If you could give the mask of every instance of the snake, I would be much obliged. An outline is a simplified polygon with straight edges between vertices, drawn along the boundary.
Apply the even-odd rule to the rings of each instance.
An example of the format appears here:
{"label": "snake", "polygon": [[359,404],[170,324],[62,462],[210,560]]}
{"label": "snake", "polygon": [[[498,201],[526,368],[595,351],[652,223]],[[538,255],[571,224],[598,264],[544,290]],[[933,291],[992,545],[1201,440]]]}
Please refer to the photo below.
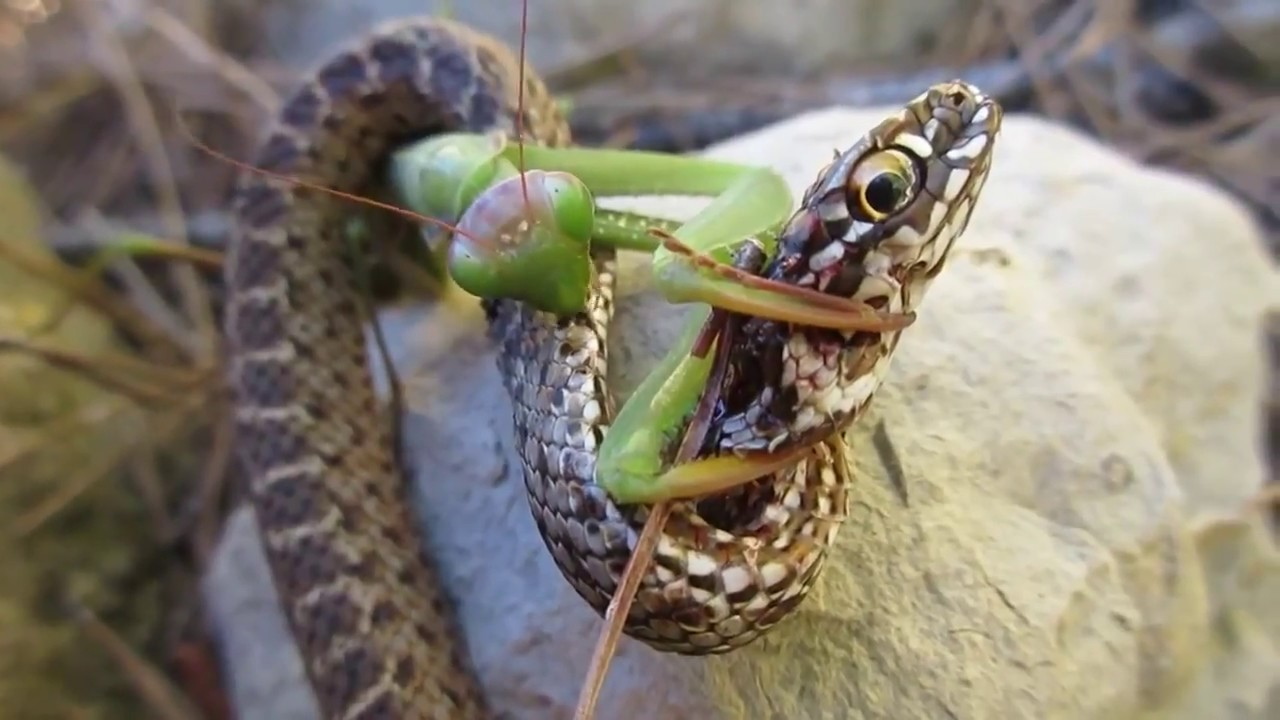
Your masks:
{"label": "snake", "polygon": [[[453,602],[407,503],[394,423],[382,413],[368,363],[365,329],[374,316],[362,280],[364,247],[343,230],[352,205],[306,185],[370,194],[382,186],[389,152],[411,140],[442,132],[500,133],[556,148],[571,143],[567,122],[542,79],[527,73],[503,42],[452,20],[416,17],[380,25],[320,63],[283,102],[260,142],[252,165],[265,172],[241,172],[230,200],[236,226],[227,252],[225,328],[237,458],[243,468],[274,586],[321,711],[326,718],[483,718],[492,713],[458,627]],[[659,650],[694,655],[725,652],[751,642],[788,615],[812,587],[846,511],[850,485],[839,429],[858,414],[882,379],[898,333],[840,333],[740,317],[723,381],[722,403],[704,442],[708,453],[808,442],[813,448],[791,467],[721,496],[676,502],[626,623],[625,632]],[[616,403],[607,382],[608,341],[618,264],[613,250],[592,248],[594,268],[586,308],[573,316],[556,317],[510,299],[482,301],[501,376],[512,402],[514,437],[533,519],[557,568],[588,604],[603,614],[638,538],[649,507],[617,505],[593,480],[594,461]],[[960,82],[927,93],[867,134],[862,149],[895,147],[916,153],[920,189],[911,205],[884,223],[863,217],[849,201],[849,162],[833,161],[806,192],[801,208],[780,236],[778,257],[758,271],[766,276],[903,312],[911,312],[964,227],[987,172],[1000,107]]]}

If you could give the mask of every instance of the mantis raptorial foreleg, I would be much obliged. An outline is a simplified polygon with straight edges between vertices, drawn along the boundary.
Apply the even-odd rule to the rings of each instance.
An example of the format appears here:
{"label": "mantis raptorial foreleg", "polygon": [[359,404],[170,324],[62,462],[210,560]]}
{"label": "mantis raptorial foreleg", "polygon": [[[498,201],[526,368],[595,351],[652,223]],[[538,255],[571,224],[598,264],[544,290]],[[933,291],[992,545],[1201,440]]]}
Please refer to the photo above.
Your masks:
{"label": "mantis raptorial foreleg", "polygon": [[[557,287],[548,298],[546,258],[554,261],[560,272],[555,284],[585,289],[588,243],[653,252],[656,287],[670,303],[704,303],[733,312],[833,329],[880,331],[904,327],[910,319],[869,309],[858,302],[763,279],[734,268],[729,261],[733,250],[747,238],[757,238],[771,254],[776,231],[790,215],[792,199],[784,180],[772,170],[713,160],[635,151],[530,147],[523,148],[524,174],[518,169],[516,151],[502,137],[456,134],[435,137],[397,153],[392,172],[404,199],[413,210],[456,224],[466,232],[449,268],[455,280],[473,295],[521,299],[548,311],[565,313],[582,309],[580,302],[565,304],[559,297],[574,293]],[[646,195],[681,195],[714,197],[702,211],[684,223],[597,208],[594,199]],[[665,238],[653,235],[653,228],[666,231]],[[492,243],[478,248],[476,238]]]}

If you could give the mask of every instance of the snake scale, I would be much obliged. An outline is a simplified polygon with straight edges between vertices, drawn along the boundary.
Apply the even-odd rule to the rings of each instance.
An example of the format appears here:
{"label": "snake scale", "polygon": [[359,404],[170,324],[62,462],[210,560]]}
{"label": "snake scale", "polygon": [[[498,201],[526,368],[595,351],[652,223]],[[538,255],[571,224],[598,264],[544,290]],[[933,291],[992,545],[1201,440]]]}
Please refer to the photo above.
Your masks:
{"label": "snake scale", "polygon": [[[266,174],[244,173],[232,199],[238,225],[227,260],[227,330],[239,457],[246,471],[274,581],[323,714],[332,718],[479,718],[489,711],[452,615],[452,609],[405,502],[391,424],[370,421],[382,416],[367,363],[365,325],[370,320],[350,239],[341,230],[350,204]],[[677,504],[627,623],[627,632],[659,649],[689,654],[723,652],[755,639],[797,605],[811,586],[845,512],[848,481],[836,431],[858,414],[886,371],[898,333],[833,333],[747,318],[738,328],[720,410],[707,437],[707,453],[806,442],[814,449],[792,468],[721,497]],[[891,310],[911,311],[962,229],[987,170],[1000,109],[971,87],[958,83],[927,93],[867,135],[859,149],[823,170],[782,237],[780,257],[759,271],[778,280],[848,295]],[[378,28],[322,64],[285,102],[253,162],[259,168],[339,190],[363,194],[378,185],[389,151],[404,141],[447,130],[514,133],[520,111],[527,141],[559,146],[569,143],[568,127],[541,80],[525,75],[523,109],[517,105],[519,66],[506,46],[465,26],[443,20],[414,18]],[[614,407],[606,382],[607,331],[613,308],[614,255],[597,249],[588,309],[574,317],[553,317],[508,300],[484,303],[514,411],[515,438],[534,519],[558,567],[583,598],[603,612],[635,543],[647,509],[616,506],[592,480],[594,459]],[[891,145],[918,153],[919,189],[911,203],[880,223],[861,216],[847,201],[859,154]]]}

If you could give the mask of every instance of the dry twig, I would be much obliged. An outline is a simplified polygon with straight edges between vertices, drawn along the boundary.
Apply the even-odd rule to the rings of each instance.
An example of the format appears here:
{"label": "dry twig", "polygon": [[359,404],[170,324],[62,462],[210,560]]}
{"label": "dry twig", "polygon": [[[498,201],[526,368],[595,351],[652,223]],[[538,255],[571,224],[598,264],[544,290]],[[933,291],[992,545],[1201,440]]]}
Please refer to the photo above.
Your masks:
{"label": "dry twig", "polygon": [[[138,144],[146,159],[168,235],[179,243],[187,244],[186,229],[180,198],[169,159],[164,147],[163,137],[144,90],[125,49],[97,5],[83,7],[84,18],[104,58],[105,71],[123,102],[123,107]],[[204,357],[213,354],[218,346],[217,333],[207,295],[197,276],[190,267],[180,265],[173,268],[187,318],[194,323],[202,340]]]}

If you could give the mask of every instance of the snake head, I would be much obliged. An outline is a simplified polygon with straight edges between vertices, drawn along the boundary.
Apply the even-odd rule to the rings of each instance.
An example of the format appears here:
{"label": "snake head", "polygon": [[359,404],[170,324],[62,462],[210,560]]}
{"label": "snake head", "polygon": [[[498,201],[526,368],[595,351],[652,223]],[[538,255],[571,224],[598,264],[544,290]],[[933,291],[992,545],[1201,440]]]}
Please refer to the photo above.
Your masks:
{"label": "snake head", "polygon": [[[1001,122],[1001,107],[973,86],[957,81],[933,86],[873,128],[849,149],[839,153],[818,175],[779,238],[778,252],[761,273],[769,279],[848,299],[894,314],[913,314],[956,239],[964,230],[990,169],[993,144]],[[744,321],[728,354],[718,407],[703,452],[780,451],[820,439],[853,421],[865,407],[884,377],[897,344],[899,330],[857,332],[781,323],[757,316]]]}
{"label": "snake head", "polygon": [[912,310],[920,300],[925,286],[940,270],[955,240],[963,231],[989,172],[994,141],[1002,120],[1002,110],[995,101],[970,84],[954,81],[933,86],[876,126],[852,147],[837,154],[805,193],[800,207],[780,237],[779,252],[765,273],[767,277],[870,303],[895,294],[905,285],[917,286],[919,292],[909,292],[902,310]]}

